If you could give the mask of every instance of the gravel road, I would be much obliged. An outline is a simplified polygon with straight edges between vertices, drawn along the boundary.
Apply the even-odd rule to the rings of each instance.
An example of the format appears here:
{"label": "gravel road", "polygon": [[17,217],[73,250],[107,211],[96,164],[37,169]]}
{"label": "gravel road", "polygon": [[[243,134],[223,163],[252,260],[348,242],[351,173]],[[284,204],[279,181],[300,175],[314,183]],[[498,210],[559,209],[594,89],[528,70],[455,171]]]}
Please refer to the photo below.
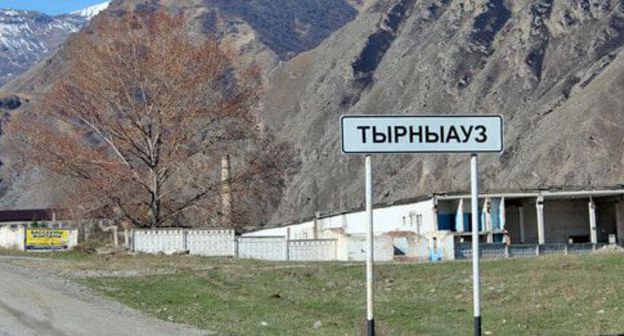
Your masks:
{"label": "gravel road", "polygon": [[213,335],[213,333],[148,318],[136,311],[120,304],[97,296],[84,287],[42,272],[29,270],[7,264],[7,260],[0,260],[0,336],[21,336],[40,335],[63,336],[78,335],[103,336],[118,335],[139,336],[182,335]]}

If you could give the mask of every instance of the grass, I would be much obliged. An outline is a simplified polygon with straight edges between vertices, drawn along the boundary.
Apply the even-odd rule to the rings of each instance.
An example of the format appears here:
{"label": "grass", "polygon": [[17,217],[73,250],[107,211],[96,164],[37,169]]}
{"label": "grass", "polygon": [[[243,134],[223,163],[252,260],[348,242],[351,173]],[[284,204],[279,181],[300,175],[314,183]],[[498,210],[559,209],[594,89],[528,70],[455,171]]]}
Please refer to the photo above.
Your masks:
{"label": "grass", "polygon": [[[41,263],[42,267],[48,267],[80,274],[80,281],[110,297],[159,318],[189,324],[216,331],[221,335],[364,335],[365,299],[364,264],[295,264],[197,258],[185,256],[107,256],[90,256],[72,253],[53,257],[67,261],[63,263]],[[488,335],[613,335],[624,333],[624,255],[609,255],[544,257],[540,258],[482,262],[482,310],[484,329]],[[376,321],[385,335],[467,335],[472,333],[472,303],[471,264],[463,261],[430,265],[408,264],[389,264],[376,266]],[[85,270],[99,270],[96,276],[83,275]],[[316,321],[323,323],[319,329],[312,328]]]}

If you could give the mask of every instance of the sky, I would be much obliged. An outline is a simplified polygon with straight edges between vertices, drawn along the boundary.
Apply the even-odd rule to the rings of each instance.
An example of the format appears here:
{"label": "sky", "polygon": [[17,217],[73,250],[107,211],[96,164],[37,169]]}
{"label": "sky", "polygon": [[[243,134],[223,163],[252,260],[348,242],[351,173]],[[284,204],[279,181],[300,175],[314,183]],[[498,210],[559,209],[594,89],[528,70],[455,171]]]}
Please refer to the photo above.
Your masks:
{"label": "sky", "polygon": [[27,10],[35,10],[43,12],[50,15],[56,15],[66,13],[84,8],[99,3],[105,2],[105,0],[0,0],[0,8],[22,9]]}

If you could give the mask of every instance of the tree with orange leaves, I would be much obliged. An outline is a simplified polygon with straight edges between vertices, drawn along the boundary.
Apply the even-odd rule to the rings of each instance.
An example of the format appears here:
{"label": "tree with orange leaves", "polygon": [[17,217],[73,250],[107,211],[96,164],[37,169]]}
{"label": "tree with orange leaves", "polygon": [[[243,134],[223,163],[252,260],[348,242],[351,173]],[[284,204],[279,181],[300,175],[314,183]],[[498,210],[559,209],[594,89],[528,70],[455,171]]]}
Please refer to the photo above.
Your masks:
{"label": "tree with orange leaves", "polygon": [[[275,205],[276,198],[267,199],[266,194],[279,195],[284,180],[284,156],[288,151],[284,145],[273,145],[256,121],[254,108],[257,103],[261,80],[258,69],[237,64],[234,54],[214,39],[192,40],[188,34],[183,17],[159,12],[147,15],[125,14],[119,17],[107,16],[97,21],[93,34],[83,34],[74,40],[65,52],[69,60],[67,71],[49,90],[35,112],[12,121],[10,127],[13,151],[27,162],[68,180],[67,197],[68,207],[85,212],[103,208],[115,208],[136,226],[153,228],[172,225],[183,215],[193,213],[207,222],[219,216],[219,201],[222,188],[219,172],[222,157],[229,154],[240,159],[240,163],[229,178],[228,188],[241,197]],[[239,224],[247,224],[244,219],[238,219]]]}

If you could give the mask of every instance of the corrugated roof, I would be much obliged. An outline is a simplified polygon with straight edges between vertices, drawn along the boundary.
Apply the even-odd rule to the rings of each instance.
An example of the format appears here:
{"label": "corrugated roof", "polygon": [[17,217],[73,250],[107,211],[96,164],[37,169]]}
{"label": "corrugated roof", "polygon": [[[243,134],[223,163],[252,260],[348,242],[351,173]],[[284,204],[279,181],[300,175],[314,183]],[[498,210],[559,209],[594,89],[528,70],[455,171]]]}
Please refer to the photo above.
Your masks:
{"label": "corrugated roof", "polygon": [[27,210],[16,210],[0,211],[0,223],[13,222],[19,222],[42,221],[47,221],[52,220],[55,210],[49,209],[29,209]]}

